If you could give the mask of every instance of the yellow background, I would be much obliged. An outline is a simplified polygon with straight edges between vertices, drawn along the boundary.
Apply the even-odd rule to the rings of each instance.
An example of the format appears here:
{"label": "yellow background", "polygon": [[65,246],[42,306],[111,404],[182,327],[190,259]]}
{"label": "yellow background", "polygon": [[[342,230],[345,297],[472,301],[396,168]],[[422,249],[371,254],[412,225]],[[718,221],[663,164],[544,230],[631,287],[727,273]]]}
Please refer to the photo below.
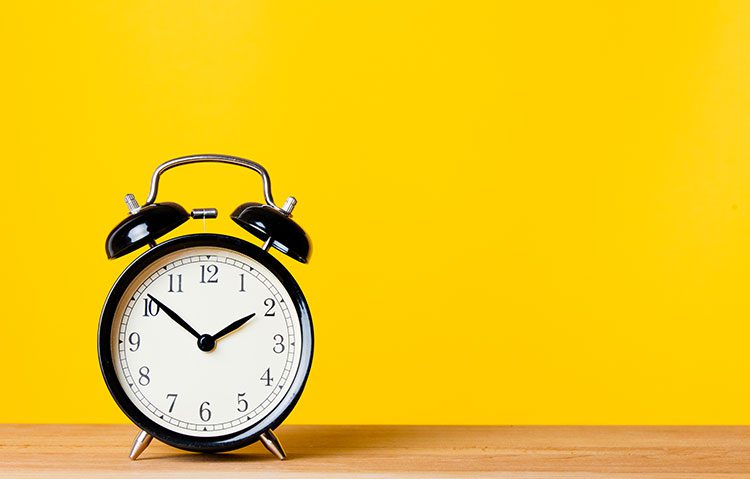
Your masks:
{"label": "yellow background", "polygon": [[[316,330],[316,353],[308,389],[289,421],[295,423],[523,424],[528,423],[749,423],[750,255],[750,7],[747,2],[418,2],[76,1],[7,5],[2,21],[2,174],[0,422],[125,422],[101,380],[96,355],[96,330],[100,308],[111,284],[135,255],[111,262],[104,257],[104,237],[127,212],[121,198],[130,191],[144,201],[153,167],[172,156],[217,151],[256,159],[269,169],[279,202],[292,193],[301,201],[294,215],[315,242],[309,266],[282,258],[308,295]],[[261,199],[260,181],[253,173],[227,166],[197,165],[166,173],[159,198],[193,207],[217,207],[222,215],[208,230],[249,237],[226,217],[239,202]],[[175,233],[200,232],[202,225],[194,221]]]}

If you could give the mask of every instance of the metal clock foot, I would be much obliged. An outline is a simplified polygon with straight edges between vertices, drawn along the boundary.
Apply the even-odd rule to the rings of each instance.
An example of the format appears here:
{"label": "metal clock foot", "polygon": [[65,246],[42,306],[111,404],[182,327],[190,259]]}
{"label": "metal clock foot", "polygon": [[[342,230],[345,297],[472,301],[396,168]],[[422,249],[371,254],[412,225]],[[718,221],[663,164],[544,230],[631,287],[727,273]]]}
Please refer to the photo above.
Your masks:
{"label": "metal clock foot", "polygon": [[270,452],[280,460],[284,460],[286,456],[285,452],[280,442],[271,429],[270,429],[260,435],[260,441],[266,448]]}
{"label": "metal clock foot", "polygon": [[137,436],[134,442],[129,456],[131,460],[136,460],[141,454],[147,448],[151,441],[153,437],[145,431],[141,431]]}

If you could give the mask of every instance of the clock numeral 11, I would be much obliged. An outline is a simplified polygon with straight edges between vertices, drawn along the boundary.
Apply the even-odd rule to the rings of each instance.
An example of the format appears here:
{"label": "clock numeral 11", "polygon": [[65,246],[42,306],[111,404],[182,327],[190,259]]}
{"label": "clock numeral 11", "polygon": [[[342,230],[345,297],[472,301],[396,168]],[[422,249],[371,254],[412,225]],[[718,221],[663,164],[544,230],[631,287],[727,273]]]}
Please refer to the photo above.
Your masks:
{"label": "clock numeral 11", "polygon": [[173,274],[169,274],[169,288],[168,292],[173,293],[171,292],[183,293],[182,284],[182,274],[176,274],[176,282]]}

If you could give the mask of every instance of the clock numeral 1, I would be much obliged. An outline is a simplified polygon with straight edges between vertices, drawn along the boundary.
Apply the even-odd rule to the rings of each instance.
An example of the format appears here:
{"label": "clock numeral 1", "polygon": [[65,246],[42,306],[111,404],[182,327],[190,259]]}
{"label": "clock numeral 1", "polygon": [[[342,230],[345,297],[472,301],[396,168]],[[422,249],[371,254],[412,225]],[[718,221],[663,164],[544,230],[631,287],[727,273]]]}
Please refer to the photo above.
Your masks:
{"label": "clock numeral 1", "polygon": [[266,382],[265,386],[269,387],[272,385],[272,381],[275,379],[270,376],[270,367],[266,369],[265,373],[261,376],[261,380]]}
{"label": "clock numeral 1", "polygon": [[218,266],[212,264],[210,265],[201,265],[201,279],[200,283],[218,283],[218,278],[216,277],[218,273]]}
{"label": "clock numeral 1", "polygon": [[268,298],[264,300],[264,305],[268,307],[268,309],[264,315],[268,317],[275,316],[275,311],[273,311],[274,308],[276,304],[274,299],[272,298]]}
{"label": "clock numeral 1", "polygon": [[208,406],[210,406],[210,402],[203,402],[200,407],[199,412],[200,419],[205,422],[208,422],[211,418],[211,412],[209,408],[208,410]]}
{"label": "clock numeral 1", "polygon": [[247,401],[242,398],[247,394],[245,393],[238,393],[237,398],[238,402],[238,406],[237,410],[240,412],[244,412],[247,411],[249,406]]}
{"label": "clock numeral 1", "polygon": [[244,292],[246,291],[244,287],[244,274],[241,273],[240,276],[240,287],[239,292]]}
{"label": "clock numeral 1", "polygon": [[149,298],[144,298],[144,317],[156,316],[159,313],[160,309],[159,305]]}
{"label": "clock numeral 1", "polygon": [[149,378],[150,371],[148,367],[146,366],[142,366],[139,370],[140,377],[139,377],[138,381],[141,386],[147,386],[150,382],[150,376]]}
{"label": "clock numeral 1", "polygon": [[172,393],[166,395],[167,399],[171,399],[172,401],[168,410],[169,414],[170,413],[172,412],[178,395],[176,394],[172,394]]}
{"label": "clock numeral 1", "polygon": [[273,352],[277,353],[278,354],[282,353],[285,349],[285,345],[283,343],[284,339],[283,335],[279,334],[275,334],[273,338],[276,342],[273,348]]}
{"label": "clock numeral 1", "polygon": [[176,282],[173,274],[169,274],[169,288],[168,292],[174,292],[181,293],[183,292],[182,287],[182,274],[176,274]]}

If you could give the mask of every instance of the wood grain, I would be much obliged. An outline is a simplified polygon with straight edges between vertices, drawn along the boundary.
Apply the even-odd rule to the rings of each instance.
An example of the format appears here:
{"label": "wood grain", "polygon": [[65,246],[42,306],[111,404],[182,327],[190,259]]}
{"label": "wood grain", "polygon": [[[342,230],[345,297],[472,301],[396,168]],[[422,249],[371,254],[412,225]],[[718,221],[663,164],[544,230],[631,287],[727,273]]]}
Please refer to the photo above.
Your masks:
{"label": "wood grain", "polygon": [[750,427],[551,427],[534,426],[512,427],[376,426],[283,426],[277,432],[289,455],[288,461],[277,461],[258,444],[230,453],[207,455],[182,452],[155,441],[137,462],[130,461],[126,456],[137,431],[133,426],[111,425],[0,425],[0,477],[5,478],[156,477],[184,478],[197,477],[307,477],[318,478],[341,477],[476,477],[542,478],[551,477],[577,478],[622,477],[700,478],[750,477]]}

